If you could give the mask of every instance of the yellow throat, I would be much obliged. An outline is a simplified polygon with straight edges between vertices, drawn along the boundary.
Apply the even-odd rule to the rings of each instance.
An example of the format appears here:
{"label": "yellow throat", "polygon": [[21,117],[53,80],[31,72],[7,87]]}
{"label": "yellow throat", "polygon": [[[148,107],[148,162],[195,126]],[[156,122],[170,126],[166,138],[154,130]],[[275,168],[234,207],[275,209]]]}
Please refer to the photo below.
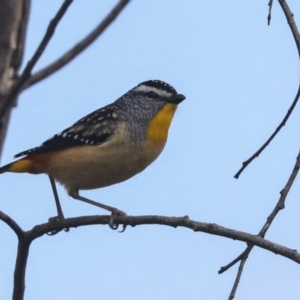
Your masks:
{"label": "yellow throat", "polygon": [[147,135],[147,140],[150,140],[155,143],[165,143],[166,140],[168,135],[168,130],[177,107],[177,105],[169,103],[163,107],[151,121],[148,128]]}

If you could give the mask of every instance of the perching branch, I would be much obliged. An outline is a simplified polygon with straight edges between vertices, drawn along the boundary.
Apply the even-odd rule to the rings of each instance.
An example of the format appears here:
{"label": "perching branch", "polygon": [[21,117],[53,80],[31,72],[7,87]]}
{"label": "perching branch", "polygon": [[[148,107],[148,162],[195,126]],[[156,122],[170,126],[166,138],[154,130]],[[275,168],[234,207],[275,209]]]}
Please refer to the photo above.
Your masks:
{"label": "perching branch", "polygon": [[54,62],[50,64],[50,65],[35,73],[29,78],[23,87],[25,89],[42,80],[51,75],[67,64],[82,52],[102,34],[105,30],[116,18],[120,14],[123,9],[129,2],[129,0],[121,0],[97,27],[81,41],[64,54]]}
{"label": "perching branch", "polygon": [[[180,217],[154,216],[124,216],[116,218],[115,223],[121,225],[129,225],[133,227],[141,225],[161,225],[170,226],[175,228],[180,227],[184,227],[192,230],[195,232],[203,232],[245,242],[252,245],[262,248],[285,257],[300,264],[300,255],[297,251],[264,239],[259,236],[223,227],[217,224],[200,222],[189,219],[188,216]],[[19,238],[18,250],[17,255],[14,279],[14,287],[13,300],[22,300],[24,295],[25,287],[25,277],[27,261],[30,246],[32,241],[46,234],[54,232],[62,232],[66,228],[70,229],[90,225],[108,225],[110,221],[110,216],[85,216],[74,218],[68,218],[63,221],[58,221],[54,223],[52,221],[42,224],[34,226],[31,230],[25,232],[10,218],[1,212],[0,219],[2,220],[12,228]]]}
{"label": "perching branch", "polygon": [[[184,227],[192,230],[195,232],[202,232],[225,237],[244,242],[249,243],[290,259],[300,264],[300,255],[296,250],[288,248],[264,239],[262,237],[244,232],[227,228],[213,223],[207,223],[191,220],[188,216],[180,217],[154,216],[121,216],[116,218],[115,223],[121,225],[125,225],[134,227],[141,225],[163,225],[170,226],[175,228],[180,227]],[[68,218],[63,221],[58,221],[55,223],[49,222],[34,226],[31,230],[25,232],[27,239],[31,241],[48,233],[54,230],[61,231],[65,228],[76,228],[89,225],[108,225],[111,217],[107,215],[100,216],[96,215],[94,216],[84,216],[72,218]]]}
{"label": "perching branch", "polygon": [[[262,237],[244,232],[227,228],[213,223],[207,223],[191,220],[188,216],[180,217],[154,216],[121,216],[116,218],[115,223],[121,225],[125,225],[134,227],[141,225],[163,225],[170,226],[175,228],[180,227],[184,227],[192,230],[195,232],[202,232],[225,237],[244,242],[254,245],[285,257],[300,264],[300,255],[297,251],[264,239]],[[103,216],[96,215],[94,216],[85,216],[73,218],[68,218],[63,221],[58,221],[55,223],[49,222],[35,226],[30,230],[25,233],[29,240],[33,240],[55,230],[56,231],[61,231],[65,228],[76,228],[89,225],[108,225],[111,217],[107,215]]]}
{"label": "perching branch", "polygon": [[[242,167],[240,169],[234,176],[234,178],[238,179],[240,175],[244,170],[254,159],[258,157],[274,138],[286,123],[294,109],[297,103],[300,96],[300,83],[298,89],[298,90],[294,99],[287,113],[279,125],[274,132],[264,144],[248,159],[242,163]],[[288,23],[294,38],[298,52],[299,57],[300,59],[300,35],[296,24],[294,20],[292,12],[291,12],[289,7],[285,0],[278,0],[286,17]]]}
{"label": "perching branch", "polygon": [[29,61],[26,66],[19,79],[18,79],[8,95],[1,105],[0,114],[0,118],[2,118],[10,107],[11,107],[12,103],[21,90],[25,82],[27,81],[31,74],[31,72],[41,55],[42,55],[54,33],[57,26],[59,22],[62,18],[67,10],[69,6],[74,0],[65,0],[61,7],[54,18],[51,21],[48,27],[44,37],[41,42],[33,56]]}
{"label": "perching branch", "polygon": [[[245,242],[254,246],[262,248],[285,257],[300,264],[300,255],[297,251],[264,239],[262,237],[244,232],[223,227],[217,224],[200,222],[189,219],[188,216],[180,217],[154,216],[123,216],[116,218],[115,223],[121,225],[129,225],[133,227],[141,225],[161,225],[170,226],[175,228],[180,227],[184,227],[192,230],[195,232],[204,232],[210,234],[221,236]],[[90,225],[108,225],[110,221],[110,216],[85,216],[74,218],[69,218],[55,222],[49,222],[35,226],[30,230],[25,232],[19,228],[16,230],[13,220],[8,217],[8,222],[5,214],[1,213],[0,219],[10,226],[19,237],[19,241],[14,280],[14,300],[22,300],[24,295],[25,283],[25,274],[30,245],[32,241],[46,234],[54,232],[62,232],[66,228],[70,229]]]}

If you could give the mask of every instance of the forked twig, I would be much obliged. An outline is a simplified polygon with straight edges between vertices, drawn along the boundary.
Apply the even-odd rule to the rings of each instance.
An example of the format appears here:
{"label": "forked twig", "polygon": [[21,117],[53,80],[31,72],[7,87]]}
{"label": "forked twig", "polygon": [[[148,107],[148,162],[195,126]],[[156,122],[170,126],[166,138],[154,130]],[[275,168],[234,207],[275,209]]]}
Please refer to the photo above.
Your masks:
{"label": "forked twig", "polygon": [[[288,194],[300,169],[300,151],[297,157],[296,162],[289,178],[285,186],[280,193],[280,197],[276,205],[271,213],[268,217],[266,222],[260,231],[258,236],[264,238],[266,233],[270,227],[273,221],[281,209],[282,210],[285,206],[285,201]],[[239,281],[247,258],[254,246],[255,245],[249,244],[242,254],[241,254],[231,262],[225,266],[221,267],[218,273],[222,273],[226,271],[235,264],[239,261],[241,261],[238,273],[232,290],[229,299],[233,299],[235,291],[236,291],[237,285]]]}
{"label": "forked twig", "polygon": [[67,64],[82,52],[103,33],[108,26],[113,22],[123,9],[129,2],[129,0],[121,0],[95,29],[82,40],[73,47],[59,58],[55,61],[46,67],[39,71],[33,74],[27,81],[23,87],[24,90],[29,87],[47,77],[51,75]]}

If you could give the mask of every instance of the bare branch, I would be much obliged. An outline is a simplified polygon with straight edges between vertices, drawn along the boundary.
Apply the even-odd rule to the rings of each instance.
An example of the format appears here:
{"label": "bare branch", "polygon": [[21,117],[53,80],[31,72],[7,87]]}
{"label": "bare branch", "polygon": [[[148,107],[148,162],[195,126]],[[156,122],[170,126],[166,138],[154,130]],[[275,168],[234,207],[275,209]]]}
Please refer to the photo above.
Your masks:
{"label": "bare branch", "polygon": [[116,18],[120,14],[123,9],[129,2],[129,0],[121,0],[112,10],[100,24],[89,34],[81,41],[54,62],[48,66],[41,70],[35,73],[28,79],[23,88],[25,89],[51,75],[67,64],[83,51],[102,34],[105,30]]}
{"label": "bare branch", "polygon": [[14,284],[13,295],[12,299],[15,300],[23,300],[24,298],[25,286],[25,281],[26,269],[29,252],[29,250],[32,240],[28,239],[26,234],[24,235],[22,239],[19,239],[15,268],[14,277]]}
{"label": "bare branch", "polygon": [[[200,222],[189,219],[188,216],[180,217],[154,216],[121,216],[116,218],[115,223],[121,225],[129,225],[133,227],[140,225],[163,225],[170,226],[175,228],[179,227],[183,227],[191,229],[195,232],[203,232],[245,242],[257,246],[290,259],[300,264],[300,255],[297,251],[272,242],[264,239],[258,236],[243,232],[223,227],[217,224]],[[65,228],[75,228],[90,225],[108,225],[110,220],[110,216],[99,216],[85,216],[74,218],[68,218],[63,221],[58,221],[54,223],[50,222],[35,226],[30,230],[26,232],[27,237],[30,241],[50,232],[57,231],[61,231]]]}
{"label": "bare branch", "polygon": [[48,27],[44,37],[33,56],[26,66],[22,74],[19,79],[16,83],[12,88],[10,92],[4,100],[1,106],[0,113],[0,118],[4,116],[7,111],[11,106],[14,99],[18,95],[22,88],[24,84],[30,76],[33,68],[44,51],[49,42],[52,37],[59,22],[64,15],[66,11],[69,6],[74,0],[65,0],[61,7],[54,18],[51,21]]}
{"label": "bare branch", "polygon": [[[238,179],[240,175],[243,171],[254,159],[258,157],[273,139],[286,123],[295,107],[297,103],[300,96],[300,86],[299,84],[298,90],[294,99],[287,113],[279,125],[274,132],[264,144],[248,159],[242,163],[242,166],[238,172],[234,175],[234,178]],[[290,9],[285,0],[278,0],[287,19],[287,21],[292,32],[296,45],[298,51],[299,59],[300,57],[300,35],[296,24],[294,20],[293,15]]]}
{"label": "bare branch", "polygon": [[[243,232],[227,228],[211,223],[206,223],[190,220],[187,216],[181,217],[151,216],[120,216],[113,221],[117,224],[129,225],[133,227],[140,225],[163,225],[170,226],[175,228],[179,227],[183,227],[191,229],[195,232],[203,232],[245,242],[249,244],[254,245],[285,257],[300,264],[300,255],[297,251],[272,242],[258,236]],[[49,222],[34,226],[30,231],[22,232],[22,236],[19,240],[18,251],[16,262],[13,300],[22,300],[24,295],[25,285],[25,274],[30,245],[33,240],[42,236],[53,232],[58,233],[62,231],[66,228],[77,228],[82,226],[95,225],[109,225],[110,219],[110,216],[85,216],[74,218],[70,218],[53,222]],[[239,281],[240,275],[237,278],[236,282]],[[239,274],[242,272],[242,267],[241,270]]]}
{"label": "bare branch", "polygon": [[20,226],[11,218],[7,215],[4,212],[0,211],[0,220],[1,220],[5,223],[15,232],[19,239],[24,235],[24,233]]}
{"label": "bare branch", "polygon": [[[285,206],[285,201],[288,194],[290,190],[299,171],[300,165],[300,153],[299,151],[294,167],[290,176],[284,188],[280,193],[280,197],[275,207],[271,213],[268,217],[266,222],[260,231],[258,236],[264,238],[267,231],[270,227],[273,221],[281,209],[282,210]],[[252,250],[254,246],[253,244],[249,244],[242,254],[241,254],[226,266],[221,267],[218,273],[220,274],[226,271],[239,261],[241,261],[237,276],[232,290],[230,295],[230,299],[234,299],[234,294],[237,288],[238,283],[240,279],[244,266],[249,254]]]}

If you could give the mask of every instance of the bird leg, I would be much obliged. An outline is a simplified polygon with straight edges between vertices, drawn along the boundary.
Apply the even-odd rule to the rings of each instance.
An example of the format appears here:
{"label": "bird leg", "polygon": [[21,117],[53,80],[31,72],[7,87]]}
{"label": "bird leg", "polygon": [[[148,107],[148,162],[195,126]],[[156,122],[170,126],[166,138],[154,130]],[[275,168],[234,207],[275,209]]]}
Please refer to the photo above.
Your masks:
{"label": "bird leg", "polygon": [[[97,202],[81,196],[79,195],[78,191],[74,190],[76,191],[69,191],[69,195],[73,198],[77,200],[84,201],[82,202],[88,203],[101,208],[110,212],[111,212],[111,216],[110,218],[109,225],[111,229],[115,230],[118,228],[118,224],[115,224],[114,222],[117,216],[126,216],[126,213],[114,207],[113,207]],[[126,225],[123,225],[123,228],[121,232],[124,232],[126,228]]]}
{"label": "bird leg", "polygon": [[58,215],[58,219],[63,220],[65,219],[64,216],[61,206],[57,191],[55,182],[53,178],[49,175],[48,174],[50,181],[53,192]]}
{"label": "bird leg", "polygon": [[[55,182],[53,178],[49,175],[48,174],[50,181],[54,196],[57,210],[57,217],[55,217],[49,218],[49,222],[52,223],[54,223],[58,221],[63,221],[65,220],[63,212],[61,206],[57,191]],[[56,234],[62,230],[54,230],[50,232],[47,234],[51,236]],[[69,230],[69,228],[64,228],[64,231],[68,232]]]}

